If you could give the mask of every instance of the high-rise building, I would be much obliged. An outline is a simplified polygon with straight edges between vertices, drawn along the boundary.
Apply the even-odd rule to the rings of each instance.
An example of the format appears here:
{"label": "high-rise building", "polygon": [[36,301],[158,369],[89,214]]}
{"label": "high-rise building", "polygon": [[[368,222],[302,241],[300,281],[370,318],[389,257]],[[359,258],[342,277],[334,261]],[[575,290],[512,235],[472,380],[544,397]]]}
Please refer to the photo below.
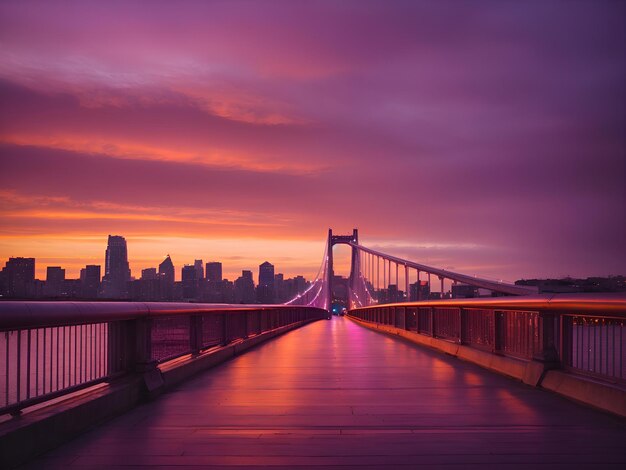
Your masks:
{"label": "high-rise building", "polygon": [[35,258],[29,258],[18,257],[9,259],[2,271],[4,290],[1,294],[10,297],[17,298],[30,297],[34,296],[35,284]]}
{"label": "high-rise building", "polygon": [[183,299],[189,300],[192,299],[196,299],[198,295],[198,284],[197,271],[195,265],[184,265],[181,271],[182,287],[182,293]]}
{"label": "high-rise building", "polygon": [[127,252],[127,245],[125,237],[109,235],[108,240],[108,245],[105,254],[105,274],[102,281],[103,293],[103,297],[108,298],[125,298],[127,294],[127,284],[130,279],[130,271]]}
{"label": "high-rise building", "polygon": [[206,265],[206,279],[210,282],[218,282],[222,281],[222,262],[207,262]]}
{"label": "high-rise building", "polygon": [[81,269],[80,277],[81,287],[81,297],[88,299],[97,299],[101,285],[101,266],[97,265],[87,265],[86,267]]}
{"label": "high-rise building", "polygon": [[158,273],[163,276],[166,282],[166,283],[173,284],[175,279],[175,269],[172,261],[169,254],[168,254],[164,260],[164,261],[159,264]]}
{"label": "high-rise building", "polygon": [[65,281],[65,270],[58,266],[47,266],[45,287],[44,288],[44,294],[49,297],[59,297],[62,293]]}
{"label": "high-rise building", "polygon": [[255,302],[255,290],[252,272],[247,270],[243,270],[241,277],[234,281],[234,302],[239,303],[250,304]]}
{"label": "high-rise building", "polygon": [[194,267],[196,271],[196,279],[199,281],[203,279],[204,277],[204,272],[203,261],[200,259],[194,261]]}
{"label": "high-rise building", "polygon": [[274,276],[274,265],[266,261],[259,266],[259,283],[257,289],[257,300],[261,303],[269,304],[274,302],[275,293],[274,284],[275,281]]}
{"label": "high-rise building", "polygon": [[172,300],[174,293],[175,269],[172,261],[168,253],[164,261],[159,264],[158,272],[159,276],[162,280],[162,286],[161,293],[163,300]]}
{"label": "high-rise building", "polygon": [[273,289],[274,287],[274,265],[266,261],[259,266],[259,285],[267,286]]}

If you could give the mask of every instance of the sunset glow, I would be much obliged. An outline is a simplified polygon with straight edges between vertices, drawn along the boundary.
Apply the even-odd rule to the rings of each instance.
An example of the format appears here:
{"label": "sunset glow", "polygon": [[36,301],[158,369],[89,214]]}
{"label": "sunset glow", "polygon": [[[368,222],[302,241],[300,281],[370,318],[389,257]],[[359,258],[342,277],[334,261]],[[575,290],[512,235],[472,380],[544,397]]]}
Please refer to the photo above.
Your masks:
{"label": "sunset glow", "polygon": [[[126,236],[132,275],[158,264],[169,253],[177,269],[197,259],[222,261],[229,280],[269,259],[278,272],[314,278],[320,264],[328,227],[340,235],[358,227],[362,243],[411,260],[471,274],[513,280],[524,277],[622,275],[626,265],[625,118],[624,4],[620,2],[576,2],[568,4],[566,16],[556,2],[397,2],[389,9],[386,2],[150,2],[52,2],[4,1],[0,7],[0,264],[15,256],[36,257],[37,277],[44,279],[46,266],[62,265],[73,278],[85,264],[103,264],[108,233]],[[336,268],[346,270],[350,263],[348,251],[335,259]]]}

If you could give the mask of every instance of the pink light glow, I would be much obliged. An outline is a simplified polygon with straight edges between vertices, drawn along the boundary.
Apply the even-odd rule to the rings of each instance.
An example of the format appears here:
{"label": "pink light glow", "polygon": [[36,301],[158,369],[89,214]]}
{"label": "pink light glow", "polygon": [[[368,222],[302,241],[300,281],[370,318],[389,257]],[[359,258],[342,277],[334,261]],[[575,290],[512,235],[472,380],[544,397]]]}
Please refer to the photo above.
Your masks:
{"label": "pink light glow", "polygon": [[227,276],[251,268],[270,256],[278,271],[315,277],[327,227],[340,234],[358,226],[364,244],[402,257],[471,274],[508,279],[537,276],[621,274],[626,263],[624,109],[624,5],[618,2],[579,2],[567,5],[567,16],[556,3],[459,2],[279,2],[151,2],[64,3],[11,1],[0,4],[0,219],[0,263],[10,256],[37,256],[39,278],[48,264],[63,264],[73,277],[84,264],[102,263],[107,233],[127,236],[133,271],[157,264],[165,253],[171,253],[178,267],[196,258],[224,260]]}

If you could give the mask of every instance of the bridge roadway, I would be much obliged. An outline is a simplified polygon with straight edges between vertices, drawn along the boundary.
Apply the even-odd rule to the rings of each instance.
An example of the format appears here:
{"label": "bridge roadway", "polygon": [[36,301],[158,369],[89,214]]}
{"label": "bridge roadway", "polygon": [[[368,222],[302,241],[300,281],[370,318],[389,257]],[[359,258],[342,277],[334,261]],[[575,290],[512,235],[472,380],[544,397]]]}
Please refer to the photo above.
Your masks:
{"label": "bridge roadway", "polygon": [[32,468],[137,467],[148,465],[166,468],[192,466],[216,468],[282,467],[401,468],[421,466],[443,468],[527,468],[532,465],[547,468],[626,468],[626,422],[617,418],[580,406],[545,391],[538,390],[464,362],[373,332],[346,319],[336,318],[332,321],[319,321],[278,338],[201,375],[157,399],[103,425],[30,463]]}

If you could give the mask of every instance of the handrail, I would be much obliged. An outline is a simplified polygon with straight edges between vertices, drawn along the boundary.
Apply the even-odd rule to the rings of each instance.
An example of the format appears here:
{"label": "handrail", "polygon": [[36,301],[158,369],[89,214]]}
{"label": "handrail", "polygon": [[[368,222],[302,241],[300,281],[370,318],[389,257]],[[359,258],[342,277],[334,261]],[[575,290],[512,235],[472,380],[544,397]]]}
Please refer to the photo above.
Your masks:
{"label": "handrail", "polygon": [[431,300],[373,305],[351,309],[351,311],[356,311],[382,307],[463,307],[467,308],[512,309],[546,310],[553,311],[572,311],[594,313],[615,313],[626,315],[626,293],[604,293],[600,294],[586,293],[578,294],[547,294],[519,297],[515,296],[507,297]]}
{"label": "handrail", "polygon": [[626,383],[626,359],[623,355],[626,345],[626,293],[583,294],[549,294],[524,297],[509,297],[433,300],[403,303],[379,304],[351,309],[347,314],[362,321],[389,326],[415,334],[482,350],[492,354],[510,356],[549,365],[550,368],[562,368],[613,382]]}
{"label": "handrail", "polygon": [[0,413],[19,413],[23,408],[128,374],[151,373],[159,364],[188,354],[197,355],[214,347],[260,335],[286,327],[300,325],[327,317],[329,312],[321,308],[302,306],[172,303],[94,302],[65,302],[7,301],[0,303],[0,352],[4,369],[0,381]]}
{"label": "handrail", "polygon": [[62,301],[1,301],[0,306],[0,331],[16,329],[37,328],[135,319],[161,316],[188,315],[213,312],[277,310],[291,310],[300,306],[285,305],[240,304],[167,303],[163,302],[84,302]]}

